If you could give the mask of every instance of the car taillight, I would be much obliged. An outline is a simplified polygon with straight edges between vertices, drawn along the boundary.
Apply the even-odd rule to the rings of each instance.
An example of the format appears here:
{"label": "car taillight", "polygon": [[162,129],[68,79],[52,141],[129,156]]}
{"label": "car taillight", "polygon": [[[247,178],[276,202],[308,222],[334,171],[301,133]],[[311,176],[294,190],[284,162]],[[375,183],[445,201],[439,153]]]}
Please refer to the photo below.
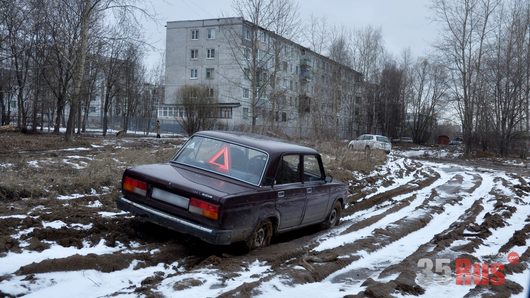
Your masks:
{"label": "car taillight", "polygon": [[136,179],[131,178],[126,176],[123,180],[122,186],[123,190],[127,190],[126,191],[135,193],[140,195],[145,196],[147,192],[147,183],[144,182]]}
{"label": "car taillight", "polygon": [[189,212],[196,214],[198,214],[211,219],[216,220],[219,218],[219,206],[214,204],[209,203],[195,198],[191,198],[190,200],[189,207]]}

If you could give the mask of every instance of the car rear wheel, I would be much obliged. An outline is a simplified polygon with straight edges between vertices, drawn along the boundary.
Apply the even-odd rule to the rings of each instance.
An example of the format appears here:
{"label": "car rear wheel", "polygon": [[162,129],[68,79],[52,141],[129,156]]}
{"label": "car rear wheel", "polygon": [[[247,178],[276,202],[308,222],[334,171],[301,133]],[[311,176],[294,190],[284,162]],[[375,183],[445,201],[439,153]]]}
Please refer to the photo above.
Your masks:
{"label": "car rear wheel", "polygon": [[342,205],[340,201],[336,201],[330,213],[324,222],[322,223],[322,227],[328,229],[326,228],[331,228],[338,225],[339,224],[342,211]]}
{"label": "car rear wheel", "polygon": [[248,250],[252,250],[261,247],[265,247],[269,245],[271,241],[273,232],[273,228],[272,224],[270,220],[263,220],[258,224],[253,232],[249,238],[246,242],[246,246]]}

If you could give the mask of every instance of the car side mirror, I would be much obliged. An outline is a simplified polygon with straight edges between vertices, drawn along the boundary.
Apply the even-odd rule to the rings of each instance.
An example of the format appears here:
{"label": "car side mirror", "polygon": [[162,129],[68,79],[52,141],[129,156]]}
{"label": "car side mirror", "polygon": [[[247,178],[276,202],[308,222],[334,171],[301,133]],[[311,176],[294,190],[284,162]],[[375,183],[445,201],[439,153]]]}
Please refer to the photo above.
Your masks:
{"label": "car side mirror", "polygon": [[333,181],[333,177],[331,175],[327,175],[325,178],[325,183],[331,183]]}

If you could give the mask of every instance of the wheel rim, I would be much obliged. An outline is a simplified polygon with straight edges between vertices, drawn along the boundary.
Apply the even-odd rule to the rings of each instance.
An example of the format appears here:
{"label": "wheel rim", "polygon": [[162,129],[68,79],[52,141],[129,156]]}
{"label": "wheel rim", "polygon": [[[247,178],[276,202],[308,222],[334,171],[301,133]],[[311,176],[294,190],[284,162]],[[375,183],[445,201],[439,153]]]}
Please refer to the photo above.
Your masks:
{"label": "wheel rim", "polygon": [[255,241],[255,246],[257,247],[261,247],[263,244],[265,239],[266,233],[263,227],[262,227],[256,232]]}
{"label": "wheel rim", "polygon": [[335,208],[331,211],[329,219],[329,222],[331,226],[335,225],[335,224],[337,217],[337,210]]}

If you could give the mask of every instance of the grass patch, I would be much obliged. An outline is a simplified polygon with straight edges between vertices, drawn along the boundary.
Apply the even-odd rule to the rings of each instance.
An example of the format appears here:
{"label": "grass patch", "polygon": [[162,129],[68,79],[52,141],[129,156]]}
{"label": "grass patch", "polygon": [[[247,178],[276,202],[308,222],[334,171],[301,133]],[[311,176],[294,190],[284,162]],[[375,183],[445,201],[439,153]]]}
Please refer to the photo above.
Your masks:
{"label": "grass patch", "polygon": [[370,150],[369,152],[361,151],[356,151],[348,149],[346,143],[338,142],[322,142],[317,144],[306,143],[305,145],[314,148],[322,154],[324,166],[327,174],[331,174],[336,179],[346,182],[352,179],[352,171],[367,173],[373,170],[377,166],[385,163],[387,155],[383,150]]}
{"label": "grass patch", "polygon": [[[1,152],[0,173],[0,201],[13,201],[23,198],[52,198],[58,195],[63,195],[75,193],[88,194],[94,190],[100,194],[102,188],[119,189],[123,172],[128,167],[142,164],[167,162],[175,153],[182,140],[175,139],[155,140],[151,138],[126,138],[122,139],[97,137],[81,137],[71,143],[63,142],[60,136],[49,134],[28,135],[19,133],[2,133],[2,137],[6,136],[14,141],[13,146]],[[89,150],[63,150],[71,148],[75,149],[81,147]],[[7,148],[4,142],[3,149]],[[92,144],[98,145],[95,149]]]}

